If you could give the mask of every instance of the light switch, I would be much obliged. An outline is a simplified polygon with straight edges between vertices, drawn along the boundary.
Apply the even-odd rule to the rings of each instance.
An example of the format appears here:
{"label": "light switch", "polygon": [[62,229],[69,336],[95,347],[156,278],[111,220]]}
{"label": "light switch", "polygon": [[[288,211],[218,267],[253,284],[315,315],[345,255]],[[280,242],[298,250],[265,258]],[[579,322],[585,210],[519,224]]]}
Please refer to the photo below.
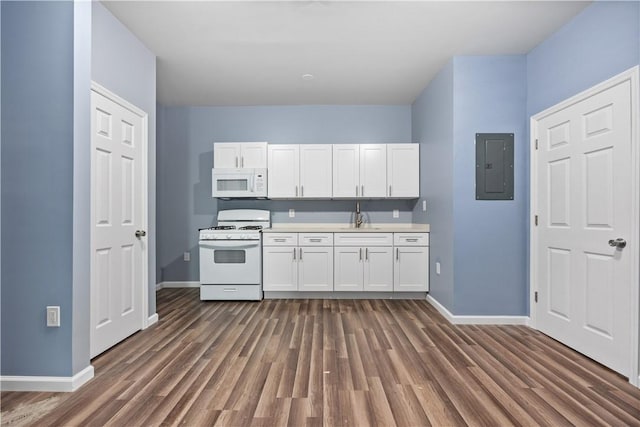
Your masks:
{"label": "light switch", "polygon": [[422,206],[422,210],[426,212],[427,208],[427,204],[426,200],[423,200]]}
{"label": "light switch", "polygon": [[440,275],[441,269],[440,262],[436,262],[436,274],[439,275]]}
{"label": "light switch", "polygon": [[295,210],[293,209],[289,209],[289,216],[290,218],[294,218],[295,216]]}
{"label": "light switch", "polygon": [[60,327],[60,307],[58,306],[47,306],[46,309],[47,316],[46,323],[47,327]]}
{"label": "light switch", "polygon": [[189,253],[188,251],[183,253],[183,259],[185,262],[189,262],[190,260],[190,251]]}
{"label": "light switch", "polygon": [[398,209],[394,209],[393,212],[393,218],[399,218],[399,211]]}

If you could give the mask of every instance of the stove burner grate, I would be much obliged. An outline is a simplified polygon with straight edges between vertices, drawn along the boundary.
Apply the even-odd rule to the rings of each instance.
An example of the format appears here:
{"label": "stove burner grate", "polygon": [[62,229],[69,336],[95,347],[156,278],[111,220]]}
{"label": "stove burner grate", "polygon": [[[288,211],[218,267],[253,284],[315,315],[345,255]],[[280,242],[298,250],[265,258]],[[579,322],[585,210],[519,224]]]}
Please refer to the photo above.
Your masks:
{"label": "stove burner grate", "polygon": [[259,225],[246,225],[248,226],[243,226],[238,229],[242,230],[261,230],[263,227]]}
{"label": "stove burner grate", "polygon": [[210,230],[235,230],[236,228],[235,226],[231,225],[225,225],[221,226],[215,226],[210,228]]}

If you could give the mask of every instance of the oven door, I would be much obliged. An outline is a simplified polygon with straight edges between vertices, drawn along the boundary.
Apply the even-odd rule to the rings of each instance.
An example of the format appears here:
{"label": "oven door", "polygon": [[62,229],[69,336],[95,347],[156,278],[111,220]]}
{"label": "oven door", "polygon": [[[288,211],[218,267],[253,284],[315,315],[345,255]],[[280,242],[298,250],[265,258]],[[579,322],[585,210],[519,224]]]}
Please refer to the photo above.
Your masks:
{"label": "oven door", "polygon": [[200,284],[240,284],[261,284],[261,275],[262,271],[261,260],[261,240],[207,240],[199,242],[200,252]]}

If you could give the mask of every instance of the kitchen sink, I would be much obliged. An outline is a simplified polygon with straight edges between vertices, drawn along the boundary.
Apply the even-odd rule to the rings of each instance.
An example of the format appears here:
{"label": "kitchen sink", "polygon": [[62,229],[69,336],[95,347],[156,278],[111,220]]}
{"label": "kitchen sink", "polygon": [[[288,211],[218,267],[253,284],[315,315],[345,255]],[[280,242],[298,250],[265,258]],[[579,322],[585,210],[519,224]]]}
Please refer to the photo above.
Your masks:
{"label": "kitchen sink", "polygon": [[378,227],[364,227],[360,228],[350,227],[342,227],[337,229],[342,230],[350,230],[361,231],[378,230],[382,228]]}

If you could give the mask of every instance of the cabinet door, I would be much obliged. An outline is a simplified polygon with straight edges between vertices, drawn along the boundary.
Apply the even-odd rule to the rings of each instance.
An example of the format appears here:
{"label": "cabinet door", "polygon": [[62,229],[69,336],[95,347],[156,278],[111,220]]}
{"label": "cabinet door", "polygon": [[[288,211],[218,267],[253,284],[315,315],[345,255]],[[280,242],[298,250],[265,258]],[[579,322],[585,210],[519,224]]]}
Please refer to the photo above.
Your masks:
{"label": "cabinet door", "polygon": [[356,247],[334,247],[334,291],[363,291],[363,259],[362,248]]}
{"label": "cabinet door", "polygon": [[387,196],[386,177],[386,144],[362,144],[360,148],[360,197],[373,198],[383,198]]}
{"label": "cabinet door", "polygon": [[327,144],[310,144],[308,145],[300,145],[300,197],[307,198],[332,198],[332,146]]}
{"label": "cabinet door", "polygon": [[245,168],[258,168],[267,169],[267,142],[254,142],[250,143],[241,143],[241,150],[240,167]]}
{"label": "cabinet door", "polygon": [[428,292],[429,263],[429,247],[395,247],[394,283],[393,290],[396,292]]}
{"label": "cabinet door", "polygon": [[419,197],[419,144],[387,144],[387,175],[388,197],[399,198],[415,198]]}
{"label": "cabinet door", "polygon": [[272,144],[268,146],[268,198],[295,198],[299,196],[299,145],[290,145]]}
{"label": "cabinet door", "polygon": [[277,247],[263,247],[263,291],[297,291],[297,247],[275,246]]}
{"label": "cabinet door", "polygon": [[334,286],[333,267],[333,247],[300,247],[298,261],[298,291],[333,291]]}
{"label": "cabinet door", "polygon": [[387,292],[393,290],[393,259],[391,247],[364,247],[365,255],[363,266],[364,268],[364,291],[376,291]]}
{"label": "cabinet door", "polygon": [[214,168],[240,168],[240,143],[214,143]]}
{"label": "cabinet door", "polygon": [[359,164],[360,160],[359,155],[359,146],[356,144],[334,144],[333,149],[333,198],[351,198],[358,197],[360,193],[360,189]]}

